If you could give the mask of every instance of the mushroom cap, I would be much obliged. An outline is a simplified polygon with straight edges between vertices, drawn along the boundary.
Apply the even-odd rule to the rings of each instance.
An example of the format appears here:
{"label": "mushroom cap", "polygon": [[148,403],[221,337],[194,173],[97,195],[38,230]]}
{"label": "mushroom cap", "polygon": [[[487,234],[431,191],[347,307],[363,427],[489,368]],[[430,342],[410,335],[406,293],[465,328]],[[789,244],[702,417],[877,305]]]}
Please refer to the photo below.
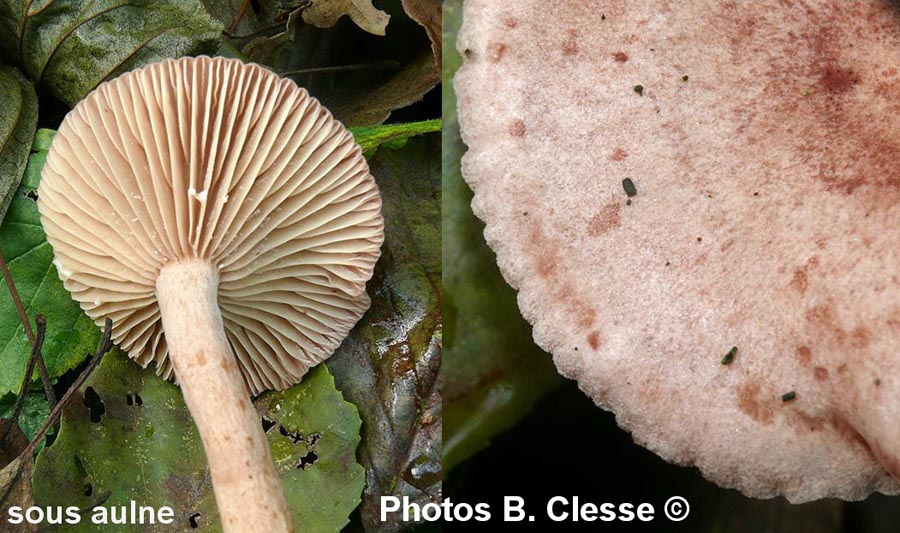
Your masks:
{"label": "mushroom cap", "polygon": [[[508,282],[519,290],[519,308],[534,327],[535,341],[554,355],[554,362],[640,443],[671,462],[697,466],[710,480],[760,498],[782,494],[795,503],[830,496],[858,500],[873,491],[897,493],[900,482],[900,153],[900,12],[888,1],[717,2],[527,0],[520,2],[466,1],[459,48],[468,58],[456,78],[462,135],[469,148],[463,162],[463,175],[474,191],[473,211],[486,222],[485,235]],[[638,194],[628,199],[622,184],[630,177]],[[739,349],[731,365],[720,362],[734,345]]]}
{"label": "mushroom cap", "polygon": [[246,382],[252,392],[289,387],[335,350],[370,304],[364,286],[372,274],[383,238],[380,195],[361,151],[350,133],[301,87],[257,65],[224,58],[197,57],[163,61],[128,73],[99,86],[66,116],[48,154],[38,192],[38,206],[61,280],[83,309],[98,325],[108,316],[114,321],[113,339],[142,367],[155,362],[157,373],[167,378],[173,375],[154,288],[158,272],[170,262],[198,258],[207,260],[219,270],[218,300],[225,328]]}

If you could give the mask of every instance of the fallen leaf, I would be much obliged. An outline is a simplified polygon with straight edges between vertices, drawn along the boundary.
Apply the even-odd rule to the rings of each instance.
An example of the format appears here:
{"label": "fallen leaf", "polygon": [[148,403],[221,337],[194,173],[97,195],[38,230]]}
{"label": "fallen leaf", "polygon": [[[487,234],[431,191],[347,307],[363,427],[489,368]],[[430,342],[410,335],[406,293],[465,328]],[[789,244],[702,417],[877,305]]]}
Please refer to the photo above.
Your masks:
{"label": "fallen leaf", "polygon": [[40,2],[23,2],[19,0],[0,0],[0,48],[23,66],[26,74],[40,86],[71,106],[102,82],[141,65],[171,57],[209,53],[217,49],[223,27],[209,15],[200,0],[102,0],[87,2],[79,0],[60,0]]}
{"label": "fallen leaf", "polygon": [[18,70],[12,67],[0,65],[0,100],[3,104],[0,108],[0,221],[3,217],[24,173],[37,122],[37,100],[33,87]]}
{"label": "fallen leaf", "polygon": [[[28,440],[17,426],[16,426],[11,428],[10,432],[5,441],[0,444],[0,499],[0,525],[5,525],[8,514],[9,508],[15,506],[26,508],[33,504],[33,497],[31,483],[34,465],[34,461],[31,453],[23,454],[28,444]],[[16,531],[23,532],[37,531],[37,527],[28,523],[17,526]],[[6,419],[0,419],[0,428],[10,421]],[[7,530],[1,527],[0,530]]]}
{"label": "fallen leaf", "polygon": [[311,4],[302,11],[303,20],[307,23],[320,28],[329,28],[335,25],[340,16],[348,15],[354,23],[364,30],[375,35],[385,35],[385,30],[391,17],[386,13],[373,7],[372,0],[311,0]]}
{"label": "fallen leaf", "polygon": [[385,230],[383,254],[369,288],[373,305],[329,362],[339,388],[357,407],[363,420],[363,438],[359,458],[368,471],[361,515],[364,527],[371,531],[393,531],[412,526],[395,516],[382,523],[379,514],[381,495],[405,496],[420,504],[441,500],[441,386],[440,367],[442,350],[440,220],[441,198],[440,171],[438,160],[440,137],[434,133],[410,138],[401,149],[380,148],[370,159],[370,166],[382,193]]}
{"label": "fallen leaf", "polygon": [[441,2],[438,0],[402,0],[402,6],[409,17],[419,23],[425,30],[432,44],[432,49],[438,70],[442,69],[442,13]]}
{"label": "fallen leaf", "polygon": [[[51,378],[55,378],[84,360],[94,349],[101,335],[98,327],[92,323],[64,288],[53,262],[53,254],[40,223],[40,217],[35,200],[36,181],[45,160],[49,134],[45,131],[37,136],[36,153],[32,154],[21,185],[15,194],[0,228],[0,243],[28,317],[43,313],[47,320],[47,334],[43,347],[44,360]],[[17,391],[32,348],[25,333],[9,291],[0,289],[0,389],[0,396]]]}
{"label": "fallen leaf", "polygon": [[343,101],[334,103],[332,108],[337,116],[342,117],[342,121],[351,125],[377,124],[387,119],[392,110],[408,106],[417,102],[441,80],[430,51],[424,49],[419,55],[395,75],[370,92],[354,96]]}
{"label": "fallen leaf", "polygon": [[389,0],[381,6],[392,18],[386,37],[376,36],[362,31],[349,21],[339,22],[332,28],[324,29],[298,22],[302,9],[279,12],[268,7],[268,2],[262,2],[261,16],[268,17],[266,22],[258,22],[261,33],[238,38],[230,38],[230,42],[248,59],[265,65],[297,82],[329,108],[336,117],[348,126],[363,126],[381,123],[395,110],[417,102],[440,81],[429,39],[419,24],[406,15],[399,0]]}
{"label": "fallen leaf", "polygon": [[[102,500],[104,507],[128,505],[132,499],[140,505],[167,506],[174,510],[176,530],[190,530],[192,520],[200,531],[215,531],[220,529],[209,473],[199,436],[177,386],[158,378],[151,369],[142,369],[118,350],[107,355],[77,398],[65,408],[60,433],[54,444],[40,453],[35,465],[34,494],[37,505],[73,505],[86,509]],[[357,506],[364,481],[364,471],[354,458],[359,436],[360,421],[353,406],[343,400],[324,364],[308,373],[302,383],[283,392],[265,394],[256,405],[271,422],[268,433],[274,460],[283,477],[285,492],[299,531],[337,531],[346,523],[348,514]],[[172,526],[145,526],[117,531],[172,531]],[[88,518],[67,531],[96,531]]]}
{"label": "fallen leaf", "polygon": [[[33,498],[31,484],[34,462],[31,453],[23,454],[30,441],[15,423],[4,440],[0,442],[0,487],[0,526],[5,522],[10,507],[17,506],[24,508],[33,504]],[[37,527],[23,524],[17,531],[36,531]],[[0,418],[0,429],[12,422],[6,418]]]}

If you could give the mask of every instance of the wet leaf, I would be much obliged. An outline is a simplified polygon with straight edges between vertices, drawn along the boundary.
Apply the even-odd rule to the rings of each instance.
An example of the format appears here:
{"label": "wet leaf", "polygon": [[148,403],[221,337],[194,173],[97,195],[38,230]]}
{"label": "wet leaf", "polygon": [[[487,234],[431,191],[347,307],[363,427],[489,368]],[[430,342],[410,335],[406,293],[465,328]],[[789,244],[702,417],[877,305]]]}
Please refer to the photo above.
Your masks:
{"label": "wet leaf", "polygon": [[101,82],[139,66],[166,58],[213,52],[218,47],[222,26],[209,15],[199,0],[103,0],[87,2],[79,0],[50,0],[27,2],[19,0],[0,0],[0,48],[11,58],[21,64],[26,74],[38,85],[71,106]]}
{"label": "wet leaf", "polygon": [[37,100],[33,87],[21,74],[18,70],[12,67],[0,65],[0,102],[4,102],[0,108],[0,220],[2,220],[23,175],[35,130],[37,119]]}
{"label": "wet leaf", "polygon": [[444,468],[448,470],[489,443],[491,438],[510,427],[530,411],[537,399],[563,382],[555,370],[550,356],[539,349],[532,341],[531,330],[516,306],[515,293],[502,278],[493,253],[483,239],[484,226],[473,214],[470,207],[472,194],[460,175],[460,158],[465,148],[459,136],[455,97],[452,90],[452,77],[462,61],[454,47],[461,14],[461,1],[449,0],[444,5],[443,115],[444,119],[442,164],[443,187],[446,192],[443,205],[444,307],[447,318],[447,357],[444,367]]}
{"label": "wet leaf", "polygon": [[442,349],[440,224],[439,137],[435,133],[410,138],[401,149],[382,147],[370,158],[370,166],[380,188],[384,203],[385,235],[383,254],[369,287],[373,305],[329,362],[338,385],[347,399],[356,405],[364,422],[363,437],[359,458],[367,470],[367,484],[361,512],[363,525],[371,531],[393,531],[411,526],[394,518],[385,523],[380,522],[379,500],[382,495],[408,496],[411,501],[422,503],[439,500],[441,492],[441,387],[440,366]]}
{"label": "wet leaf", "polygon": [[354,23],[364,30],[375,35],[385,35],[385,30],[390,19],[389,15],[383,11],[376,9],[372,4],[372,0],[310,0],[311,4],[302,11],[302,16],[304,21],[320,28],[329,28],[335,25],[338,19],[345,15],[349,16]]}
{"label": "wet leaf", "polygon": [[[65,408],[59,438],[38,456],[34,476],[34,494],[37,504],[89,507],[107,496],[104,507],[127,505],[131,499],[142,505],[169,506],[175,510],[175,530],[189,530],[192,516],[200,531],[220,531],[212,489],[201,441],[177,387],[157,377],[151,369],[142,369],[119,351],[108,354],[87,383],[85,391]],[[324,364],[307,374],[302,383],[283,392],[264,395],[257,404],[274,423],[268,434],[274,459],[283,476],[285,492],[299,531],[339,531],[358,502],[364,479],[364,471],[354,458],[361,423],[353,406],[343,400]],[[88,519],[66,531],[96,531]],[[130,531],[173,531],[172,526],[135,527]]]}
{"label": "wet leaf", "polygon": [[[74,367],[93,351],[100,337],[100,331],[81,310],[62,285],[53,262],[53,253],[42,228],[34,194],[49,144],[49,133],[43,130],[36,138],[36,152],[31,154],[22,184],[16,192],[0,228],[0,243],[28,317],[43,314],[47,320],[47,334],[43,347],[44,358],[50,377],[56,377]],[[9,292],[5,287],[0,292],[0,395],[17,391],[31,351],[30,345]]]}

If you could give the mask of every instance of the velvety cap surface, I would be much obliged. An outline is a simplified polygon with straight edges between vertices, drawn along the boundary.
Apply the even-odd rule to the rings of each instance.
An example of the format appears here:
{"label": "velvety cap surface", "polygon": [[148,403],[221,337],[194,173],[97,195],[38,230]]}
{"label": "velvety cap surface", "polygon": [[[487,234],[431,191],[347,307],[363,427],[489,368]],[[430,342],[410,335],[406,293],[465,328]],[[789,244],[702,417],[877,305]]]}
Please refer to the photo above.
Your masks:
{"label": "velvety cap surface", "polygon": [[[760,498],[782,494],[797,502],[829,496],[856,499],[875,491],[897,492],[900,475],[900,76],[900,10],[895,2],[806,0],[776,2],[523,0],[519,2],[467,0],[459,46],[467,59],[456,80],[463,137],[469,149],[463,163],[464,176],[475,192],[474,210],[486,223],[485,235],[507,280],[519,291],[519,305],[540,345],[554,354],[556,365],[645,446],[672,462],[698,466],[710,480]],[[734,346],[738,349],[730,365],[721,362]]]}

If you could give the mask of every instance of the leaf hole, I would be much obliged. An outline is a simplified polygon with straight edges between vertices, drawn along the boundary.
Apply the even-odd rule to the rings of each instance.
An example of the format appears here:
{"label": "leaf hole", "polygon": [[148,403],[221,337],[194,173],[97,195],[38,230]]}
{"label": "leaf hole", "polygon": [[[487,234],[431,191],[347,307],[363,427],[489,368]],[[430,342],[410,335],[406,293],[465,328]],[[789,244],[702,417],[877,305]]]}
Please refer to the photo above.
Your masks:
{"label": "leaf hole", "polygon": [[93,493],[93,488],[91,483],[86,483],[84,487],[84,491],[83,492],[85,496],[90,497]]}
{"label": "leaf hole", "polygon": [[38,199],[38,194],[36,189],[34,190],[30,190],[24,194],[26,197],[35,201],[39,200]]}
{"label": "leaf hole", "polygon": [[262,426],[264,433],[269,433],[269,432],[275,425],[277,423],[266,416],[263,416],[261,420],[262,420]]}
{"label": "leaf hole", "polygon": [[297,465],[297,469],[306,470],[312,466],[318,461],[319,457],[317,453],[313,451],[309,451],[305,456],[301,458]]}
{"label": "leaf hole", "polygon": [[201,516],[201,512],[195,512],[188,517],[189,524],[191,528],[191,529],[195,529],[199,527],[199,525],[197,519]]}
{"label": "leaf hole", "polygon": [[105,411],[105,406],[97,392],[91,387],[86,388],[83,398],[83,402],[90,412],[90,421],[93,423],[99,423]]}
{"label": "leaf hole", "polygon": [[261,5],[259,0],[250,0],[250,5],[256,15],[258,15],[261,13],[262,9]]}
{"label": "leaf hole", "polygon": [[142,398],[136,392],[134,395],[130,394],[126,395],[126,402],[128,406],[134,406],[132,405],[142,406],[143,404]]}
{"label": "leaf hole", "polygon": [[304,441],[303,436],[298,432],[291,432],[286,429],[283,425],[279,425],[279,433],[290,440],[292,444],[297,444],[300,442]]}

